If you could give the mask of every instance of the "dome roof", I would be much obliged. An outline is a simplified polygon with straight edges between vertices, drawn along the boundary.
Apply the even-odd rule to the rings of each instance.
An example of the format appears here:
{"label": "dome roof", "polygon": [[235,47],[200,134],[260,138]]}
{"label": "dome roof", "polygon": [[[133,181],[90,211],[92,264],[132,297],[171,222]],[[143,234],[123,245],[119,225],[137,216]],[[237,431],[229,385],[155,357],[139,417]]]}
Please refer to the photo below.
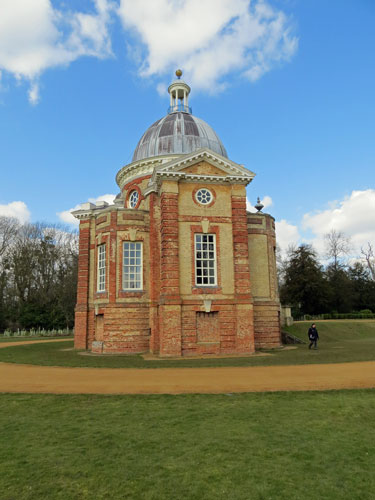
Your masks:
{"label": "dome roof", "polygon": [[184,107],[184,112],[177,112],[173,111],[150,126],[140,139],[134,153],[132,162],[152,157],[171,154],[186,154],[191,153],[201,148],[207,148],[227,158],[227,154],[223,144],[215,132],[207,123],[185,111],[186,107]]}

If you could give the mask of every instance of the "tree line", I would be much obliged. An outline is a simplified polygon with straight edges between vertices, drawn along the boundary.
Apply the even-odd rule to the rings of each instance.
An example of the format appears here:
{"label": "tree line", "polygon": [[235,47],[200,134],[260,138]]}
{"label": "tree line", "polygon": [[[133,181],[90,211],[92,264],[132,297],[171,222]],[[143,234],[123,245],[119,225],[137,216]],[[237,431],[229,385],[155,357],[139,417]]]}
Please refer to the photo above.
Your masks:
{"label": "tree line", "polygon": [[[61,226],[39,223],[21,224],[15,218],[0,216],[0,331],[38,328],[51,329],[74,328],[74,311],[76,300],[78,255],[78,233]],[[343,233],[332,231],[326,235],[326,265],[320,262],[316,251],[311,245],[303,244],[298,247],[290,247],[285,258],[278,255],[278,272],[281,304],[291,304],[294,318],[306,314],[314,315],[328,313],[350,313],[354,311],[370,310],[375,314],[375,256],[373,247],[370,243],[363,249],[360,258],[348,262],[347,256],[350,252],[350,241]]]}
{"label": "tree line", "polygon": [[373,247],[370,243],[361,250],[361,257],[349,260],[348,256],[351,252],[351,246],[349,238],[344,233],[333,231],[325,235],[325,266],[320,262],[316,250],[310,244],[302,244],[297,247],[290,247],[285,258],[278,257],[278,266],[280,297],[281,303],[291,305],[293,317],[298,317],[304,315],[315,315],[327,313],[338,314],[365,311],[375,313],[375,259]]}
{"label": "tree line", "polygon": [[72,328],[74,324],[74,310],[76,299],[78,255],[78,238],[77,233],[60,226],[41,223],[31,223],[22,224],[13,218],[0,216],[0,331],[7,329],[14,330],[20,328],[26,329],[39,328],[49,329]]}

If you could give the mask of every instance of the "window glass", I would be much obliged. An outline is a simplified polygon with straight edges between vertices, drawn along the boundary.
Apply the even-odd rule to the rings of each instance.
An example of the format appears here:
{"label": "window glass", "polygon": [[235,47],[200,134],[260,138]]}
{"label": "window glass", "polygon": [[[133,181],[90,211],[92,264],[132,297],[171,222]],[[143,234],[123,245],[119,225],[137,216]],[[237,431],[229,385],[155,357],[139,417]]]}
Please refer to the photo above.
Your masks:
{"label": "window glass", "polygon": [[217,281],[216,276],[216,234],[195,234],[195,284],[199,286],[215,286]]}
{"label": "window glass", "polygon": [[98,263],[97,284],[97,290],[101,292],[101,291],[105,291],[106,271],[106,244],[102,244],[97,247],[98,249]]}
{"label": "window glass", "polygon": [[126,290],[142,289],[143,285],[143,276],[142,253],[142,242],[123,242],[123,289]]}
{"label": "window glass", "polygon": [[139,199],[139,194],[137,190],[132,190],[129,196],[128,203],[128,207],[130,208],[134,208],[137,206]]}

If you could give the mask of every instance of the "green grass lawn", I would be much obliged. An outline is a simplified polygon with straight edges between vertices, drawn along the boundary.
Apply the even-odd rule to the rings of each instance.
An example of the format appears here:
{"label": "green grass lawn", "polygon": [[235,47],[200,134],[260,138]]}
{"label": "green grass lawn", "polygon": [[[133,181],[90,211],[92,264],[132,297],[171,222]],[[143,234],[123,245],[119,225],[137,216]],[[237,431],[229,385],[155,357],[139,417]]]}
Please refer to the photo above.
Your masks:
{"label": "green grass lawn", "polygon": [[0,395],[0,500],[110,500],[114,499],[149,500],[217,500],[306,500],[329,499],[368,500],[375,498],[375,390],[370,390],[321,392],[209,395],[154,396],[32,395]]}
{"label": "green grass lawn", "polygon": [[[318,322],[317,326],[320,334],[319,349],[315,351],[309,351],[306,344],[295,345],[296,349],[288,350],[282,349],[269,351],[269,356],[256,356],[240,358],[222,358],[167,360],[145,360],[140,356],[136,355],[116,356],[90,356],[82,355],[74,350],[66,350],[73,347],[73,342],[50,343],[0,348],[0,361],[41,365],[125,368],[193,367],[228,366],[261,366],[347,362],[375,360],[375,321],[359,320],[344,320],[342,321],[326,321]],[[303,339],[307,339],[307,330],[311,322],[295,323],[286,330]]]}

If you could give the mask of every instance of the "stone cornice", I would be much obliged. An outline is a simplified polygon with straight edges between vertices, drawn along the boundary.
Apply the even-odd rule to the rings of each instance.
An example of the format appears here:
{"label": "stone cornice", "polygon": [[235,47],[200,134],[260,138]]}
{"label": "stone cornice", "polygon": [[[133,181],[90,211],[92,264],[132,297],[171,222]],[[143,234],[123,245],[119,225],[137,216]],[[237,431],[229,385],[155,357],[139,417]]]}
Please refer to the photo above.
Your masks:
{"label": "stone cornice", "polygon": [[[187,155],[169,155],[159,156],[143,160],[137,161],[123,167],[116,176],[116,181],[121,190],[129,181],[149,174],[153,174],[144,193],[146,197],[151,192],[158,191],[161,180],[172,179],[187,182],[208,182],[216,184],[223,183],[234,183],[247,185],[254,178],[255,174],[243,166],[232,161],[206,148],[195,151]],[[223,171],[224,176],[191,174],[181,171],[201,161],[206,161],[212,165]]]}
{"label": "stone cornice", "polygon": [[[134,214],[135,212],[134,210],[120,205],[108,205],[104,207],[95,205],[90,203],[91,207],[89,208],[84,208],[76,210],[71,212],[74,217],[78,219],[97,218],[113,211],[122,212],[128,212]],[[143,212],[147,213],[147,211],[137,209],[136,212],[138,213]],[[87,205],[85,202],[82,206]]]}
{"label": "stone cornice", "polygon": [[[145,191],[145,195],[158,191],[162,180],[176,180],[186,182],[208,182],[214,184],[221,184],[226,183],[247,185],[251,182],[255,174],[241,165],[235,163],[208,149],[202,149],[193,153],[169,162],[159,167],[155,168],[153,174]],[[223,171],[225,175],[221,176],[206,174],[194,174],[183,171],[188,167],[193,165],[203,160],[206,161],[212,165]]]}
{"label": "stone cornice", "polygon": [[179,171],[197,163],[199,161],[205,160],[229,174],[242,175],[252,179],[255,175],[254,173],[243,166],[232,161],[206,148],[203,148],[187,155],[185,155],[169,162],[158,168],[157,167],[157,172],[166,171]]}
{"label": "stone cornice", "polygon": [[175,159],[177,155],[167,155],[163,156],[159,156],[150,158],[146,160],[140,160],[129,164],[122,167],[119,171],[116,176],[116,182],[120,188],[120,189],[131,180],[145,175],[154,171],[155,167],[160,166],[165,163]]}

